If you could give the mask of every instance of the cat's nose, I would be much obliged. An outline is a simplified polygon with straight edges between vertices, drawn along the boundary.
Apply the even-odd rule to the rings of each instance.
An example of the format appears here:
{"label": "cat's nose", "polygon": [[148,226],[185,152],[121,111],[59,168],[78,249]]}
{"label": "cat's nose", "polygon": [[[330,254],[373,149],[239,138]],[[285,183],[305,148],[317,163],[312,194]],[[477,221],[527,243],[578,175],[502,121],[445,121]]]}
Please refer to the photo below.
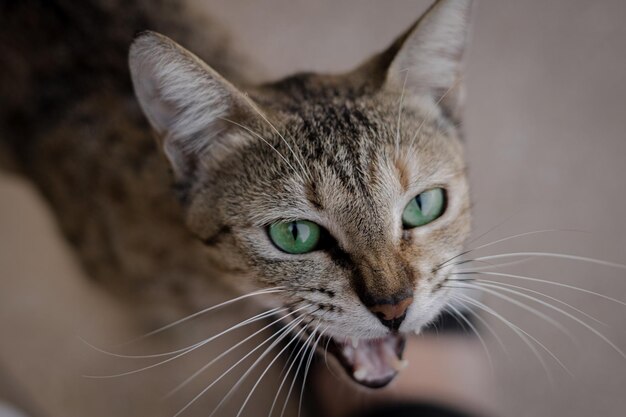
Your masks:
{"label": "cat's nose", "polygon": [[379,300],[374,304],[368,307],[371,312],[380,320],[382,324],[392,330],[397,331],[402,323],[406,316],[406,311],[413,301],[413,295],[406,295],[402,297],[394,297],[384,300]]}

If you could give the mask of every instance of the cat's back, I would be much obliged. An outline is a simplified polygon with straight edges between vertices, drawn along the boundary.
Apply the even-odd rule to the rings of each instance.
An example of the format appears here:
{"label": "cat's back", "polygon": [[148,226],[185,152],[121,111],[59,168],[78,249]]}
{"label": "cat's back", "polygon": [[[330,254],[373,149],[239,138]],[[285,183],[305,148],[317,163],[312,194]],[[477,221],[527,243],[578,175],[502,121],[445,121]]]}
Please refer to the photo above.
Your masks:
{"label": "cat's back", "polygon": [[237,82],[243,82],[244,76],[238,68],[247,68],[229,45],[225,32],[209,18],[191,9],[185,2],[169,0],[158,1],[136,0],[90,0],[78,2],[69,0],[10,0],[0,3],[0,82],[1,134],[4,140],[11,140],[22,157],[27,156],[31,139],[62,122],[82,102],[103,94],[131,99],[132,91],[127,62],[128,47],[136,34],[144,30],[158,30],[187,45],[211,65]]}
{"label": "cat's back", "polygon": [[[154,273],[154,258],[161,259],[160,266],[176,270],[183,262],[175,251],[164,252],[164,244],[173,247],[188,238],[180,223],[179,209],[171,191],[171,179],[165,163],[158,152],[153,137],[134,97],[128,69],[128,48],[137,32],[149,29],[160,31],[187,45],[206,61],[238,83],[244,83],[245,75],[235,68],[249,68],[229,45],[226,33],[210,19],[179,1],[117,0],[10,0],[0,3],[0,140],[10,151],[19,170],[30,177],[47,198],[56,214],[64,233],[78,250],[90,273],[97,278],[121,275],[120,271],[131,274],[139,280]],[[119,282],[134,282],[125,275]]]}

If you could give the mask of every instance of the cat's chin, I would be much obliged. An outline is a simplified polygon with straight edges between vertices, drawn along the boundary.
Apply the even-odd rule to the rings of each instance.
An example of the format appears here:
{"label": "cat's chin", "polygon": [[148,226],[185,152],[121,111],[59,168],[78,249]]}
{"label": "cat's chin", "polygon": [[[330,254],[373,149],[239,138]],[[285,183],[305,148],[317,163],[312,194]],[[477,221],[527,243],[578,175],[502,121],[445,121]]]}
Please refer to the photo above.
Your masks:
{"label": "cat's chin", "polygon": [[372,339],[349,339],[341,340],[334,338],[328,341],[329,351],[336,357],[347,373],[356,383],[369,388],[381,388],[389,384],[407,364],[402,358],[406,340],[405,336],[398,334],[390,334],[382,338]]}

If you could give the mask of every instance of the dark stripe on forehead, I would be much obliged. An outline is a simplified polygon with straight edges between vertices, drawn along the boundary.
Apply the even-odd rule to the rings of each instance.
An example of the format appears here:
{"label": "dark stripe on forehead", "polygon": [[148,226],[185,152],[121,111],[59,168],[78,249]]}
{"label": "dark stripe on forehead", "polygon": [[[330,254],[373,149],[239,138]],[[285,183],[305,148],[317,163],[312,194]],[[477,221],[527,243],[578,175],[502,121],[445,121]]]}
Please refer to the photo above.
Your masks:
{"label": "dark stripe on forehead", "polygon": [[307,199],[315,208],[319,210],[323,210],[324,208],[323,204],[317,189],[317,184],[314,182],[310,182],[312,183],[307,184],[305,191]]}
{"label": "dark stripe on forehead", "polygon": [[323,106],[319,104],[306,109],[308,113],[300,115],[301,123],[296,135],[302,139],[308,149],[308,157],[324,171],[333,173],[349,192],[369,195],[370,191],[368,170],[370,158],[374,154],[373,150],[376,145],[373,141],[372,134],[376,129],[374,125],[363,111],[352,103],[342,103],[344,104]]}
{"label": "dark stripe on forehead", "polygon": [[288,77],[279,81],[261,86],[261,90],[269,93],[280,101],[277,103],[265,103],[271,106],[275,104],[290,112],[297,113],[299,108],[305,103],[328,102],[339,99],[347,99],[351,100],[364,95],[373,93],[372,86],[365,83],[357,82],[351,77],[338,75],[322,75],[311,73],[300,73]]}

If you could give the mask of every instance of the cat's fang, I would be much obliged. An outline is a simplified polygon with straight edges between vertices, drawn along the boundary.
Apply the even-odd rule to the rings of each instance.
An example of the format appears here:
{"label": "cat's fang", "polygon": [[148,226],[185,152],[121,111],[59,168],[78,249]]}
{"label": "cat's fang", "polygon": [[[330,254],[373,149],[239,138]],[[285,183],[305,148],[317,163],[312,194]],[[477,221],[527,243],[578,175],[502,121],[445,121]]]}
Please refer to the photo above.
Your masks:
{"label": "cat's fang", "polygon": [[368,372],[366,369],[362,368],[361,368],[354,371],[353,374],[354,379],[361,381],[366,379]]}
{"label": "cat's fang", "polygon": [[358,339],[354,337],[351,338],[352,347],[355,349],[359,348],[358,347]]}
{"label": "cat's fang", "polygon": [[396,372],[400,372],[408,367],[408,361],[405,359],[400,359],[396,357],[395,356],[391,362],[390,360],[390,364]]}

